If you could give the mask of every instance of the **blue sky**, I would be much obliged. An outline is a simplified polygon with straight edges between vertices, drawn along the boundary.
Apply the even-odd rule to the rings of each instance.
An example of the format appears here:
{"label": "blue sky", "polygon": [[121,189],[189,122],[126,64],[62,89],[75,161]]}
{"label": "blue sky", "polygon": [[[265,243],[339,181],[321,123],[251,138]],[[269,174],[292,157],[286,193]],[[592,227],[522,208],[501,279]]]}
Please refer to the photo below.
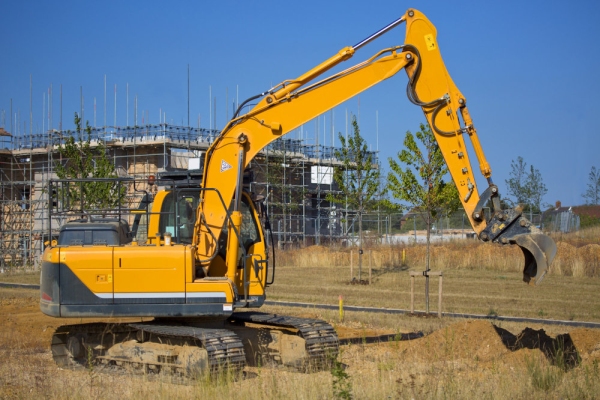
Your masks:
{"label": "blue sky", "polygon": [[[581,204],[591,166],[600,167],[600,134],[598,124],[600,53],[600,2],[592,1],[410,1],[261,1],[253,2],[222,0],[218,2],[184,1],[60,1],[16,1],[3,3],[0,48],[0,125],[10,129],[10,106],[20,118],[15,134],[29,132],[30,75],[32,83],[33,132],[39,133],[48,128],[48,116],[43,117],[44,104],[48,105],[48,89],[52,86],[52,128],[59,128],[61,87],[63,128],[72,128],[73,113],[80,110],[80,90],[85,100],[85,119],[104,125],[104,80],[107,84],[106,124],[114,125],[114,89],[117,85],[117,125],[134,124],[134,97],[138,99],[138,122],[158,123],[162,113],[168,123],[188,124],[187,71],[190,67],[190,125],[222,128],[237,96],[240,101],[263,91],[280,81],[298,76],[346,46],[353,45],[403,14],[409,6],[421,10],[437,27],[439,45],[452,78],[469,102],[469,108],[496,182],[504,194],[512,160],[519,156],[540,171],[549,193],[543,199],[545,203]],[[387,166],[387,157],[396,157],[407,130],[416,131],[424,118],[420,110],[405,98],[406,75],[401,73],[303,127],[302,135],[310,143],[332,144],[332,132],[345,132],[346,113],[359,115],[360,130]],[[403,43],[403,25],[360,50],[344,67],[373,55],[380,48]],[[210,99],[216,97],[216,122],[212,117]],[[300,132],[292,132],[289,137],[299,138]],[[479,180],[480,192],[485,188]]]}

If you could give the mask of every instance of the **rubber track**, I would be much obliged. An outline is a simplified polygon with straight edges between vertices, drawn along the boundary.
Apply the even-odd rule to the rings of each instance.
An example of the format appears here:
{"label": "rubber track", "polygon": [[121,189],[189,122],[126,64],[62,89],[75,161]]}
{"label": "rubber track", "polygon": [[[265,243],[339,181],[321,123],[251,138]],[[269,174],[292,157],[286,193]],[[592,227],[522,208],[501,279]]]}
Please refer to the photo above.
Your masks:
{"label": "rubber track", "polygon": [[221,369],[225,369],[238,371],[244,368],[246,360],[242,342],[234,332],[223,329],[211,329],[183,326],[153,325],[155,324],[127,324],[132,328],[156,335],[162,338],[168,337],[178,339],[192,338],[201,342],[203,347],[207,350],[209,360],[209,364],[211,371],[217,371]]}
{"label": "rubber track", "polygon": [[331,325],[321,320],[288,316],[284,316],[258,312],[237,312],[232,315],[231,319],[235,321],[239,321],[297,329],[306,342],[306,349],[309,356],[309,362],[323,363],[336,358],[339,351],[339,342],[337,334]]}

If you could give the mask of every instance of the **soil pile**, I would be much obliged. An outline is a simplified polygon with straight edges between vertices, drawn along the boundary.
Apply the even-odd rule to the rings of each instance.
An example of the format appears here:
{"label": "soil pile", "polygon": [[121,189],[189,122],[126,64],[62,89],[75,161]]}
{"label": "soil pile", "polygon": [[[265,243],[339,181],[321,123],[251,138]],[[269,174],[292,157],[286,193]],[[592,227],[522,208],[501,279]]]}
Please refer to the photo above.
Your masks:
{"label": "soil pile", "polygon": [[424,338],[416,340],[413,345],[407,349],[412,355],[424,361],[429,361],[444,360],[449,361],[461,359],[472,359],[480,361],[489,361],[503,354],[509,352],[493,325],[486,321],[475,320],[471,321],[460,322],[434,332]]}
{"label": "soil pile", "polygon": [[579,328],[570,332],[569,335],[578,353],[581,358],[582,364],[591,364],[600,362],[600,331],[586,328]]}
{"label": "soil pile", "polygon": [[600,361],[600,330],[581,328],[574,329],[568,333],[558,335],[554,337],[549,336],[543,329],[536,330],[528,327],[518,333],[514,334],[487,321],[476,320],[456,323],[416,340],[402,343],[401,349],[404,354],[413,360],[422,362],[451,361],[461,360],[466,362],[470,360],[485,363],[495,360],[522,365],[530,358],[545,358],[547,362],[565,369],[570,369],[581,365]]}

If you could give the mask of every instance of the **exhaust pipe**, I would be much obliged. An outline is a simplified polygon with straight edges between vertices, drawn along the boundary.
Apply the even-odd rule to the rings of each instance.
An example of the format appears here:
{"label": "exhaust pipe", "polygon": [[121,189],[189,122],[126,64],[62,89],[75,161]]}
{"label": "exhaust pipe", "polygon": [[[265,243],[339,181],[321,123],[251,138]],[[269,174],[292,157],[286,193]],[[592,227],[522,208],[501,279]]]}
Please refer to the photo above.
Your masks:
{"label": "exhaust pipe", "polygon": [[523,281],[533,286],[537,285],[542,281],[556,254],[557,247],[553,239],[543,233],[521,214],[519,210],[513,209],[499,211],[491,218],[486,227],[479,235],[479,238],[484,241],[490,241],[504,245],[509,245],[514,244],[518,245],[523,252],[525,261],[523,269]]}

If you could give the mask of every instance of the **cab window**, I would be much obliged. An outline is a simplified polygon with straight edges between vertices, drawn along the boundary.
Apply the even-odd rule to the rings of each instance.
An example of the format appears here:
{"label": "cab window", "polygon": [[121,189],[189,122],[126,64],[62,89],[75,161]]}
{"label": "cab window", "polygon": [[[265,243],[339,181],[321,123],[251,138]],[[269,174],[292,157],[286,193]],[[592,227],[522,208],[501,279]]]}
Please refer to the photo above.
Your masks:
{"label": "cab window", "polygon": [[175,243],[190,244],[192,243],[196,212],[195,211],[198,205],[199,192],[185,191],[170,192],[166,197],[162,205],[159,228],[161,233],[170,233]]}

